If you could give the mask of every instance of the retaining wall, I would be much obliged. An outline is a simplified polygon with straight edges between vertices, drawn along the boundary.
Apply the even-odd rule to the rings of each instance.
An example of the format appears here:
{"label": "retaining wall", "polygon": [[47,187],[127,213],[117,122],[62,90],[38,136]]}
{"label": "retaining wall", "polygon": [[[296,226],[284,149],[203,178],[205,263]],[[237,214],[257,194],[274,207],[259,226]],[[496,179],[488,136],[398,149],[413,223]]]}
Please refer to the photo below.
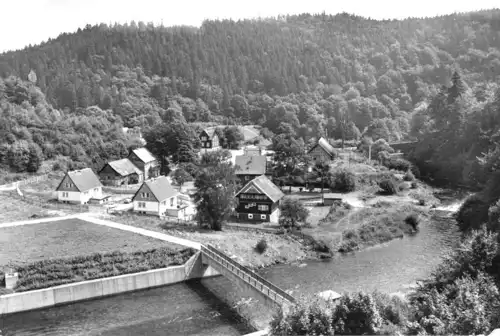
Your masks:
{"label": "retaining wall", "polygon": [[193,256],[183,265],[148,271],[80,282],[25,292],[16,293],[0,296],[0,315],[20,312],[85,300],[102,297],[149,288],[172,284],[195,278],[202,278],[220,275],[213,268],[204,266],[201,261],[200,251]]}

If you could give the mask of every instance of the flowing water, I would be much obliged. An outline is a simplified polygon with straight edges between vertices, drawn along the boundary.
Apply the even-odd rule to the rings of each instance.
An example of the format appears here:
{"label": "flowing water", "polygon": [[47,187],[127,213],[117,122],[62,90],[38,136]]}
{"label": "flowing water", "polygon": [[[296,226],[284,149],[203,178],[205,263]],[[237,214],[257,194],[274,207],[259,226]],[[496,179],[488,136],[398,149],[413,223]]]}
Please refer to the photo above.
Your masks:
{"label": "flowing water", "polygon": [[[0,317],[0,328],[4,336],[11,335],[21,336],[42,335],[66,336],[75,335],[104,335],[108,336],[129,335],[242,335],[250,331],[236,314],[207,288],[219,286],[217,293],[222,294],[229,293],[234,297],[237,293],[237,289],[233,288],[227,279],[218,277],[198,282],[194,281],[102,299],[83,302],[36,311],[16,314]],[[276,266],[260,271],[263,276],[284,289],[291,290],[294,295],[315,293],[326,290],[332,290],[339,292],[363,290],[367,291],[378,290],[389,293],[405,292],[419,280],[425,278],[440,261],[444,253],[453,247],[459,240],[459,234],[451,218],[436,218],[431,221],[421,224],[418,234],[359,252],[342,256],[326,261],[309,261],[304,264]],[[460,202],[456,202],[437,209],[446,211],[458,209]]]}

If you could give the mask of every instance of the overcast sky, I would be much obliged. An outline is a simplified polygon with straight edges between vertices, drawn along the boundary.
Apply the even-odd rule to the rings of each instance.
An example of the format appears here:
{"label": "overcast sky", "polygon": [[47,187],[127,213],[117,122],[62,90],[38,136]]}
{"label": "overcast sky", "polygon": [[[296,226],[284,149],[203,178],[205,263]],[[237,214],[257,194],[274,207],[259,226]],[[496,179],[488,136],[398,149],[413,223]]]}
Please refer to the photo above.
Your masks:
{"label": "overcast sky", "polygon": [[317,13],[324,11],[329,14],[347,12],[376,19],[430,16],[459,12],[500,7],[500,0],[413,0],[409,1],[391,0],[280,0],[249,0],[245,1],[229,0],[20,0],[14,1],[0,0],[1,15],[0,20],[0,51],[22,48],[29,44],[37,44],[50,38],[54,38],[63,32],[72,32],[88,24],[139,21],[159,23],[163,21],[163,25],[190,25],[199,26],[204,19],[229,18],[235,19],[276,16],[280,14]]}

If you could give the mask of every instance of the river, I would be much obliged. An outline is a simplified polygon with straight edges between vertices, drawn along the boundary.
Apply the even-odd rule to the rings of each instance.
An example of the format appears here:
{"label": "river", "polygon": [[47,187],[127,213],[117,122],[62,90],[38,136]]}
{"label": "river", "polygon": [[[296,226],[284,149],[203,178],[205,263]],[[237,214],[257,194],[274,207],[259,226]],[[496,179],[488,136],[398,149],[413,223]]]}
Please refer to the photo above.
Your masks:
{"label": "river", "polygon": [[[242,335],[250,331],[230,307],[225,304],[207,288],[217,288],[219,295],[227,290],[234,297],[237,290],[233,288],[227,279],[217,278],[208,279],[131,293],[103,299],[76,303],[64,306],[0,317],[0,328],[5,336],[21,336],[44,335],[64,336],[77,335],[104,335],[108,336],[129,335],[223,335],[231,336]],[[459,240],[459,234],[452,220],[448,219],[435,219],[421,224],[418,234],[355,253],[337,257],[327,261],[309,261],[303,264],[274,266],[260,271],[263,276],[284,289],[291,290],[293,295],[308,295],[327,290],[339,292],[362,290],[367,291],[378,290],[389,293],[405,292],[420,279],[427,277],[435,266],[440,262],[444,253],[452,248]],[[455,210],[459,203],[444,205],[440,210]]]}

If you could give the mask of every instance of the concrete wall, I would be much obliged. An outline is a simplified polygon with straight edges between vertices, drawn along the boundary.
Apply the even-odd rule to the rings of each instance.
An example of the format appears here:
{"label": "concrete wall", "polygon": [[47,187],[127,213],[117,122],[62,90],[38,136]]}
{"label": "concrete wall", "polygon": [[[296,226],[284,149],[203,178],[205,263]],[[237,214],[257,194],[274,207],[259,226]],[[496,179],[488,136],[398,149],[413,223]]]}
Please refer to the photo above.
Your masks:
{"label": "concrete wall", "polygon": [[188,279],[209,277],[219,275],[215,270],[210,267],[203,266],[199,251],[183,265],[137,273],[86,281],[26,292],[16,293],[0,296],[0,315],[36,309],[84,300],[102,297],[132,291],[172,284],[184,281]]}

